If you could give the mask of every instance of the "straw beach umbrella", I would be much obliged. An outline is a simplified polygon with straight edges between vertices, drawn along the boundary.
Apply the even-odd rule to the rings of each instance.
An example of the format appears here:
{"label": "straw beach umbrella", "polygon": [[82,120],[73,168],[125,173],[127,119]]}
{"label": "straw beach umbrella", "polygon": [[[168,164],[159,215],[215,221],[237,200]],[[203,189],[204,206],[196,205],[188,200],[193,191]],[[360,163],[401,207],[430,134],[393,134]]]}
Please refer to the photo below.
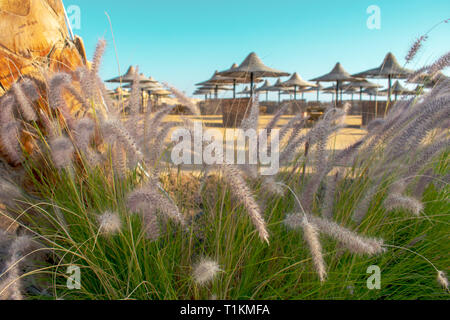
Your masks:
{"label": "straw beach umbrella", "polygon": [[[227,77],[219,75],[218,71],[215,71],[214,75],[209,80],[195,84],[198,86],[210,85],[218,87],[219,85],[228,84],[233,84],[233,89],[234,95],[233,95],[235,98],[235,92],[236,84],[249,83],[250,79],[241,78],[237,78]],[[263,80],[256,79],[255,82],[260,82]],[[217,92],[215,92],[216,94],[216,99],[217,97]]]}
{"label": "straw beach umbrella", "polygon": [[250,96],[253,96],[254,89],[253,85],[256,78],[273,77],[278,77],[287,76],[290,74],[285,72],[274,69],[264,65],[260,58],[255,54],[257,53],[251,52],[247,57],[237,68],[235,68],[220,72],[219,75],[230,77],[243,78],[247,78],[250,74]]}
{"label": "straw beach umbrella", "polygon": [[291,77],[290,79],[286,81],[281,83],[281,86],[287,88],[294,88],[294,100],[297,100],[297,91],[298,87],[300,89],[310,87],[315,87],[316,85],[310,82],[304,80],[295,72]]}
{"label": "straw beach umbrella", "polygon": [[282,83],[280,79],[278,79],[276,83],[272,86],[265,89],[268,91],[271,91],[278,92],[278,101],[280,104],[281,100],[281,94],[284,89],[281,85]]}
{"label": "straw beach umbrella", "polygon": [[355,77],[368,78],[384,79],[388,79],[388,100],[390,103],[391,99],[392,79],[404,79],[409,77],[412,73],[412,71],[402,67],[398,62],[395,56],[390,52],[389,52],[384,59],[383,63],[379,67],[362,72],[354,75]]}
{"label": "straw beach umbrella", "polygon": [[354,82],[362,80],[360,79],[352,76],[346,71],[344,69],[340,63],[338,62],[335,66],[332,71],[324,75],[311,80],[311,81],[322,82],[336,82],[335,92],[336,94],[336,105],[337,103],[339,94],[340,84],[344,82]]}
{"label": "straw beach umbrella", "polygon": [[268,101],[268,94],[272,86],[268,80],[266,80],[261,87],[258,88],[254,91],[259,92],[264,92],[265,90],[266,94],[266,101]]}
{"label": "straw beach umbrella", "polygon": [[107,80],[106,81],[106,82],[111,83],[129,83],[133,82],[135,78],[136,70],[133,66],[130,66],[127,71],[124,75],[120,76]]}
{"label": "straw beach umbrella", "polygon": [[370,98],[375,97],[375,101],[376,101],[378,96],[387,96],[387,89],[386,92],[383,92],[377,88],[367,88],[363,90],[363,93],[369,95]]}
{"label": "straw beach umbrella", "polygon": [[250,95],[252,93],[249,87],[250,86],[246,86],[243,90],[237,93],[238,94],[246,95]]}
{"label": "straw beach umbrella", "polygon": [[356,89],[355,92],[359,89],[360,97],[360,102],[362,99],[363,89],[368,88],[381,88],[382,86],[372,82],[370,82],[364,79],[362,79],[362,80],[354,82],[352,82],[343,85],[344,89],[345,90],[352,89]]}
{"label": "straw beach umbrella", "polygon": [[[390,91],[390,93],[395,95],[395,101],[397,101],[398,95],[406,96],[407,95],[416,95],[416,92],[412,90],[410,90],[401,85],[399,81],[396,81],[392,87]],[[389,94],[389,87],[388,89],[382,90],[380,92]]]}

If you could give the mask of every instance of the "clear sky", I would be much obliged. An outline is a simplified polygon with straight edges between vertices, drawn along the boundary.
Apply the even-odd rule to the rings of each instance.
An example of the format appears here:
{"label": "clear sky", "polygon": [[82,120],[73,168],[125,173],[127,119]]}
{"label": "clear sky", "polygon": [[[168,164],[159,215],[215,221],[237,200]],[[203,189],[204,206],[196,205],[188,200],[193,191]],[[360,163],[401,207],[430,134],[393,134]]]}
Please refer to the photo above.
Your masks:
{"label": "clear sky", "polygon": [[[118,75],[118,67],[110,27],[105,12],[110,15],[122,74],[131,65],[139,65],[140,71],[159,80],[169,82],[191,96],[196,83],[210,78],[215,70],[225,70],[235,62],[239,64],[250,52],[255,51],[267,65],[288,72],[297,72],[306,80],[329,72],[338,60],[352,74],[380,65],[387,51],[392,51],[403,65],[405,55],[413,41],[437,23],[450,17],[450,0],[245,0],[178,0],[174,1],[158,0],[64,0],[65,6],[76,5],[81,8],[81,29],[73,31],[84,39],[88,56],[91,57],[98,39],[105,38],[109,43],[100,75],[105,79]],[[423,65],[450,50],[450,22],[433,30],[418,57],[409,67],[414,68]],[[366,22],[371,15],[366,12],[371,4],[380,7],[381,21],[380,29],[369,29]]]}

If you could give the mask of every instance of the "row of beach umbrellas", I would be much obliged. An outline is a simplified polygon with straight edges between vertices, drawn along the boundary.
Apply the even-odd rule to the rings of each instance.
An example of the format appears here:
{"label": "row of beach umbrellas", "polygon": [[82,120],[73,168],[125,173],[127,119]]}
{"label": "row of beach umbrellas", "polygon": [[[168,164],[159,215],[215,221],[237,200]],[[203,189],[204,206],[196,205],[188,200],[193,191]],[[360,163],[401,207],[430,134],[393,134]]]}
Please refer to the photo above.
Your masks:
{"label": "row of beach umbrellas", "polygon": [[143,97],[144,92],[157,98],[165,96],[168,96],[172,93],[167,90],[156,80],[152,77],[146,77],[143,73],[137,74],[136,68],[130,66],[125,74],[105,81],[111,83],[118,83],[121,85],[114,90],[110,92],[111,95],[119,97],[125,97],[129,95],[129,93],[123,89],[130,89],[137,83],[138,87],[141,91]]}
{"label": "row of beach umbrellas", "polygon": [[[289,73],[268,67],[261,60],[255,53],[251,53],[239,66],[235,64],[229,69],[221,72],[216,71],[211,79],[197,84],[198,88],[194,93],[195,95],[215,93],[216,99],[219,91],[232,90],[235,99],[237,84],[251,84],[239,93],[253,96],[254,92],[265,92],[267,97],[268,92],[278,91],[279,97],[283,93],[293,94],[296,100],[298,93],[317,91],[317,97],[319,101],[319,92],[333,93],[338,101],[340,92],[342,97],[342,93],[353,94],[359,93],[361,101],[363,93],[373,96],[386,94],[389,102],[393,100],[391,95],[395,95],[395,100],[400,95],[416,95],[418,90],[409,90],[401,85],[398,80],[409,78],[414,71],[402,67],[392,53],[387,54],[380,66],[352,75],[346,71],[339,62],[335,66],[330,72],[309,81],[303,80],[298,73],[294,73],[287,81],[282,82],[279,78],[290,75]],[[442,74],[431,79],[425,74],[410,82],[415,83],[428,87],[446,76]],[[365,79],[387,79],[387,89],[379,90],[381,86]],[[332,82],[336,84],[332,87],[322,88],[319,84],[323,82]],[[278,81],[272,86],[268,80],[265,81],[261,78],[278,78]],[[260,87],[255,87],[254,83],[264,82]],[[233,84],[231,89],[226,86]],[[392,85],[394,79],[398,81]]]}

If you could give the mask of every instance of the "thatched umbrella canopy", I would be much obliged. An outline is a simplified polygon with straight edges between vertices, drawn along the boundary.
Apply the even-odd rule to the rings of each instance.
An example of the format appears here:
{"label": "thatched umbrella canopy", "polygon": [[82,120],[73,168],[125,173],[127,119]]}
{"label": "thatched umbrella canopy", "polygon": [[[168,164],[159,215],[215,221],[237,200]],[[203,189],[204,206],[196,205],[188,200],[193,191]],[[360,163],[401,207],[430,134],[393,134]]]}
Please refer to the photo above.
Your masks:
{"label": "thatched umbrella canopy", "polygon": [[255,79],[259,78],[272,77],[278,77],[287,76],[290,74],[285,72],[271,68],[263,64],[261,60],[253,51],[241,64],[241,65],[235,68],[220,72],[219,75],[230,77],[242,78],[246,78],[250,75],[250,94],[252,97],[254,90],[253,86]]}
{"label": "thatched umbrella canopy", "polygon": [[295,72],[291,77],[291,78],[286,81],[281,83],[281,86],[287,88],[293,88],[294,94],[294,100],[298,99],[297,98],[297,88],[300,88],[315,87],[316,85],[310,82],[304,80]]}
{"label": "thatched umbrella canopy", "polygon": [[387,92],[383,92],[377,88],[367,88],[363,90],[363,93],[369,95],[370,98],[375,97],[375,101],[376,101],[378,96],[387,96]]}
{"label": "thatched umbrella canopy", "polygon": [[[416,93],[414,90],[410,90],[405,87],[398,81],[396,81],[392,87],[390,91],[390,93],[395,95],[395,101],[397,101],[398,95],[406,96],[407,95],[416,95]],[[389,87],[388,89],[382,90],[380,92],[389,94]]]}
{"label": "thatched umbrella canopy", "polygon": [[[337,99],[339,94],[340,84],[343,82],[354,82],[362,80],[360,79],[352,76],[346,71],[345,70],[339,62],[335,65],[335,66],[332,71],[322,76],[313,79],[310,81],[321,82],[336,82],[336,86],[335,89],[336,93],[336,97]],[[336,98],[336,104],[337,102],[338,98],[337,100]]]}
{"label": "thatched umbrella canopy", "polygon": [[[225,84],[233,84],[233,97],[235,97],[236,84],[249,83],[250,80],[245,78],[237,78],[221,76],[218,71],[215,71],[214,75],[209,80],[202,82],[196,84],[196,86],[201,86],[208,85],[217,86]],[[260,82],[263,81],[259,79],[255,79],[255,82]],[[215,92],[216,94],[216,99],[217,97],[217,92]]]}
{"label": "thatched umbrella canopy", "polygon": [[261,86],[254,90],[257,92],[266,92],[266,101],[268,101],[268,95],[269,91],[271,91],[270,89],[272,86],[268,80],[266,80]]}
{"label": "thatched umbrella canopy", "polygon": [[368,78],[384,79],[388,79],[388,101],[391,101],[392,85],[392,79],[405,79],[409,77],[412,73],[412,71],[402,67],[398,62],[395,56],[390,52],[389,52],[384,59],[382,64],[379,67],[362,72],[354,75],[355,77]]}
{"label": "thatched umbrella canopy", "polygon": [[278,101],[280,104],[281,100],[281,96],[282,92],[285,88],[284,89],[281,85],[282,83],[280,79],[278,79],[276,83],[272,86],[265,89],[268,91],[271,91],[278,92]]}
{"label": "thatched umbrella canopy", "polygon": [[198,89],[194,91],[193,95],[204,95],[205,102],[208,98],[208,94],[210,94],[214,91],[212,90],[200,89]]}
{"label": "thatched umbrella canopy", "polygon": [[351,88],[352,89],[359,89],[360,97],[360,102],[362,99],[363,89],[366,88],[381,88],[382,86],[372,82],[370,82],[364,79],[362,79],[362,80],[345,84],[343,86],[344,91]]}
{"label": "thatched umbrella canopy", "polygon": [[105,81],[105,82],[112,83],[132,83],[135,79],[136,69],[132,66],[130,66],[127,71],[124,75],[113,78]]}
{"label": "thatched umbrella canopy", "polygon": [[250,95],[252,92],[249,87],[250,86],[246,86],[243,90],[237,93],[237,94],[246,95]]}
{"label": "thatched umbrella canopy", "polygon": [[130,94],[126,89],[125,91],[122,87],[118,87],[114,90],[109,90],[108,93],[110,95],[114,98],[116,99],[121,98],[125,98],[130,96]]}

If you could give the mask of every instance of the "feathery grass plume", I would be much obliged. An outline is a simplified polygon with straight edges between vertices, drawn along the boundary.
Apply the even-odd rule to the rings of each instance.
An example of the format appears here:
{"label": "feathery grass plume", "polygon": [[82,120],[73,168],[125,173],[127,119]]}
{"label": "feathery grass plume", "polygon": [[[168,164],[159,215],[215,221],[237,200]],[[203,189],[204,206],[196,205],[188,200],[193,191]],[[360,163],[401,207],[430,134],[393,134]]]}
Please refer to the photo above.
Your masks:
{"label": "feathery grass plume", "polygon": [[286,164],[292,161],[293,159],[296,155],[297,150],[306,142],[308,137],[307,134],[303,134],[305,135],[299,135],[295,138],[289,141],[287,145],[285,146],[281,152],[279,160],[281,164]]}
{"label": "feathery grass plume", "polygon": [[127,202],[129,209],[135,208],[140,203],[146,203],[150,206],[154,207],[167,217],[173,220],[183,226],[186,226],[186,222],[183,216],[176,205],[165,195],[163,195],[157,186],[155,181],[150,181],[147,185],[136,190],[130,193],[127,198]]}
{"label": "feathery grass plume", "polygon": [[341,172],[338,170],[335,175],[334,175],[327,180],[329,180],[325,185],[325,193],[322,205],[322,216],[328,219],[332,219],[333,215],[335,198],[337,184],[341,176]]}
{"label": "feathery grass plume", "polygon": [[[169,106],[171,107],[164,108],[154,114],[152,118],[148,122],[149,131],[144,133],[142,136],[143,143],[145,146],[146,142],[160,143],[158,140],[161,134],[157,132],[162,124],[163,119],[173,110],[174,106]],[[144,150],[146,158],[156,158],[154,156],[152,157],[152,153],[155,153],[151,147],[145,147]],[[173,125],[170,126],[173,127]]]}
{"label": "feathery grass plume", "polygon": [[241,129],[245,131],[251,129],[257,131],[258,127],[259,117],[259,111],[260,113],[259,106],[260,108],[259,101],[259,96],[255,94],[252,99],[250,107],[250,112],[247,118],[244,118],[244,119],[241,124]]}
{"label": "feathery grass plume", "polygon": [[405,58],[406,63],[408,63],[412,61],[416,56],[419,51],[422,47],[424,42],[428,39],[428,36],[426,35],[422,35],[414,41],[414,42],[410,48]]}
{"label": "feathery grass plume", "polygon": [[273,176],[263,176],[262,180],[261,185],[264,189],[265,190],[274,195],[281,196],[285,195],[285,189],[278,183],[277,182]]}
{"label": "feathery grass plume", "polygon": [[104,138],[111,143],[117,139],[137,161],[143,160],[143,155],[140,149],[135,141],[131,135],[127,131],[119,120],[115,119],[108,119],[102,123],[102,130]]}
{"label": "feathery grass plume", "polygon": [[21,84],[15,82],[12,86],[12,91],[14,94],[21,113],[26,121],[37,121],[37,116],[35,111],[31,103],[25,95],[22,89],[22,88]]}
{"label": "feathery grass plume", "polygon": [[419,106],[420,110],[413,121],[412,121],[403,129],[401,134],[394,138],[391,142],[391,147],[387,150],[390,154],[390,159],[394,159],[405,152],[404,151],[413,147],[417,147],[430,131],[434,129],[434,125],[442,119],[450,117],[450,96],[444,96],[428,100]]}
{"label": "feathery grass plume", "polygon": [[139,81],[139,67],[136,67],[136,70],[134,75],[133,82],[131,87],[131,91],[130,96],[128,100],[128,105],[130,112],[130,114],[135,115],[139,113],[141,105],[141,85]]}
{"label": "feathery grass plume", "polygon": [[[8,211],[3,209],[16,208],[18,204],[24,197],[24,195],[20,188],[15,185],[11,180],[11,182],[4,178],[0,180],[0,203],[1,201],[3,211]],[[0,211],[0,218],[2,214]],[[13,222],[11,220],[11,225]]]}
{"label": "feathery grass plume", "polygon": [[142,215],[146,236],[146,238],[152,241],[155,241],[160,238],[161,234],[161,228],[156,211],[152,208],[147,208],[143,211]]}
{"label": "feathery grass plume", "polygon": [[75,134],[74,134],[76,142],[81,149],[86,149],[89,145],[90,143],[95,130],[95,124],[93,120],[91,118],[85,117],[86,118],[79,119],[76,123]]}
{"label": "feathery grass plume", "polygon": [[413,194],[417,199],[421,199],[423,196],[426,189],[435,178],[436,178],[434,172],[433,174],[433,169],[427,169],[429,170],[425,171],[418,181],[414,190]]}
{"label": "feathery grass plume", "polygon": [[322,233],[336,240],[348,250],[354,254],[365,255],[370,255],[370,256],[378,254],[385,252],[384,243],[383,239],[379,239],[363,237],[352,231],[348,229],[343,227],[332,221],[318,217],[313,216],[309,214],[308,218]]}
{"label": "feathery grass plume", "polygon": [[[288,121],[280,130],[279,138],[281,142],[284,138],[286,136],[290,129],[294,128],[296,124],[300,123],[304,123],[305,120],[303,114],[299,114],[297,115]],[[296,135],[299,132],[295,132]]]}
{"label": "feathery grass plume", "polygon": [[91,109],[91,107],[89,104],[77,90],[71,85],[67,86],[66,85],[66,90],[79,102],[86,112],[87,111]]}
{"label": "feathery grass plume", "polygon": [[50,78],[49,83],[49,106],[53,109],[59,111],[63,117],[69,129],[73,129],[75,120],[73,118],[63,96],[63,89],[70,86],[72,79],[70,75],[66,73],[57,73]]}
{"label": "feathery grass plume", "polygon": [[162,127],[160,131],[157,135],[154,140],[154,143],[147,149],[150,149],[149,155],[147,159],[147,162],[152,166],[156,168],[157,165],[162,156],[164,151],[164,147],[166,144],[166,138],[170,131],[174,126],[176,124],[172,123],[167,123],[162,126]]}
{"label": "feathery grass plume", "polygon": [[156,207],[147,199],[142,197],[136,196],[128,196],[126,205],[129,211],[133,213],[139,213],[142,218],[144,229],[146,234],[146,238],[152,241],[156,241],[160,237],[161,233],[161,227],[158,218]]}
{"label": "feathery grass plume", "polygon": [[432,76],[436,74],[440,71],[446,68],[450,65],[450,52],[448,52],[442,56],[438,59],[429,67],[430,73]]}
{"label": "feathery grass plume", "polygon": [[93,76],[91,72],[87,67],[83,66],[76,69],[75,73],[79,81],[80,86],[81,90],[81,94],[86,98],[89,99],[94,97],[95,79],[93,79]]}
{"label": "feathery grass plume", "polygon": [[10,94],[3,95],[5,96],[0,97],[0,125],[5,125],[14,120],[15,120],[14,115],[15,104],[16,102],[15,98]]}
{"label": "feathery grass plume", "polygon": [[393,211],[399,209],[403,209],[408,211],[412,213],[417,216],[420,215],[424,208],[422,203],[418,200],[411,197],[404,196],[400,194],[390,194],[384,202],[384,207],[389,211]]}
{"label": "feathery grass plume", "polygon": [[21,82],[21,88],[26,97],[32,102],[33,102],[37,101],[40,97],[40,95],[36,87],[35,82],[35,81],[31,79],[26,77]]}
{"label": "feathery grass plume", "polygon": [[98,223],[99,221],[99,232],[103,234],[112,235],[114,235],[120,233],[122,228],[122,223],[120,217],[117,213],[108,211],[106,211],[101,215],[97,217]]}
{"label": "feathery grass plume", "polygon": [[377,192],[378,186],[379,188],[379,183],[374,183],[363,196],[361,200],[358,204],[352,216],[352,220],[358,224],[362,224],[361,223],[364,219],[369,211],[370,205],[374,196]]}
{"label": "feathery grass plume", "polygon": [[[311,211],[314,201],[314,197],[318,190],[322,181],[326,175],[327,166],[328,158],[327,154],[326,147],[328,140],[328,130],[318,130],[317,135],[317,149],[315,154],[315,158],[314,167],[316,168],[316,172],[312,176],[307,183],[302,193],[302,202],[303,206],[306,211]],[[314,143],[309,143],[312,145]]]}
{"label": "feathery grass plume", "polygon": [[70,139],[64,136],[60,136],[55,138],[51,139],[50,144],[51,153],[54,164],[57,169],[66,169],[71,167],[73,158],[74,151],[74,147]]}
{"label": "feathery grass plume", "polygon": [[94,75],[98,74],[101,63],[106,47],[106,40],[102,39],[100,39],[97,43],[97,44],[94,55],[92,61],[92,63],[91,70]]}
{"label": "feathery grass plume", "polygon": [[[308,220],[322,233],[335,240],[341,245],[354,254],[371,256],[383,253],[386,250],[383,246],[385,242],[381,239],[369,238],[361,236],[350,230],[341,226],[334,222],[329,220],[311,215],[307,215]],[[284,221],[284,223],[289,229],[298,230],[302,228],[302,223],[304,219],[303,214],[298,213],[288,215]]]}
{"label": "feathery grass plume", "polygon": [[[253,130],[257,133],[258,129],[259,117],[259,95],[256,95],[251,98],[250,111],[248,117],[243,119],[240,127],[244,132],[249,130]],[[251,178],[255,180],[258,176],[258,164],[246,164],[241,166],[243,171]],[[249,146],[249,142],[245,141],[246,148],[250,154],[257,154],[259,147],[259,140],[254,145],[253,143],[251,149]]]}
{"label": "feathery grass plume", "polygon": [[17,121],[13,121],[2,125],[0,129],[0,139],[3,153],[9,158],[10,162],[14,165],[18,165],[24,161],[21,147],[20,142],[20,130],[21,126]]}
{"label": "feathery grass plume", "polygon": [[437,280],[440,285],[446,290],[448,291],[449,290],[448,285],[448,279],[444,271],[438,271],[437,274]]}
{"label": "feathery grass plume", "polygon": [[389,189],[389,193],[392,194],[398,194],[400,195],[404,193],[406,189],[407,186],[404,180],[398,180],[391,184],[391,185]]}
{"label": "feathery grass plume", "polygon": [[450,139],[443,140],[439,140],[429,145],[419,152],[419,155],[409,167],[408,170],[407,175],[410,176],[416,175],[421,169],[429,163],[429,161],[443,152],[450,147]]}
{"label": "feathery grass plume", "polygon": [[314,166],[316,169],[314,173],[307,183],[302,193],[302,203],[306,211],[311,211],[314,202],[314,198],[319,188],[322,181],[326,176],[328,172],[328,155],[326,149],[329,136],[334,129],[330,121],[337,119],[332,117],[328,118],[325,116],[323,121],[321,122],[307,134],[309,140],[310,146],[316,145],[316,151],[314,155],[315,159]]}
{"label": "feathery grass plume", "polygon": [[198,285],[203,286],[212,281],[218,274],[221,270],[219,264],[215,261],[204,257],[201,261],[194,266],[192,275],[194,280]]}
{"label": "feathery grass plume", "polygon": [[112,164],[114,171],[120,179],[122,179],[126,176],[127,168],[127,157],[126,152],[122,146],[122,145],[116,142],[112,147],[111,150]]}
{"label": "feathery grass plume", "polygon": [[364,139],[362,139],[351,145],[337,153],[332,162],[335,165],[348,165],[352,163],[353,163],[354,159],[357,154],[358,151],[364,143]]}
{"label": "feathery grass plume", "polygon": [[[6,260],[5,265],[6,274],[3,274],[4,279],[0,281],[0,300],[22,300],[24,299],[22,291],[22,282],[20,278],[20,267],[21,261],[25,251],[31,244],[31,239],[27,236],[21,236],[16,238],[12,241],[11,245],[8,251],[9,258]],[[4,235],[1,236],[3,239]]]}
{"label": "feathery grass plume", "polygon": [[368,123],[367,130],[368,132],[372,132],[385,123],[385,120],[380,118],[372,120],[369,124]]}
{"label": "feathery grass plume", "polygon": [[197,104],[198,103],[193,102],[192,99],[191,99],[174,87],[167,83],[163,83],[163,85],[167,87],[173,94],[178,100],[178,101],[189,109],[192,114],[197,116],[201,116],[201,112]]}
{"label": "feathery grass plume", "polygon": [[56,136],[57,134],[57,129],[55,125],[51,119],[50,118],[48,114],[41,109],[39,111],[39,116],[44,130],[46,134],[50,139]]}
{"label": "feathery grass plume", "polygon": [[321,282],[324,283],[327,277],[326,267],[322,251],[322,247],[320,242],[318,230],[317,230],[316,226],[311,223],[305,218],[303,218],[302,225],[303,232],[304,238],[310,249],[310,250],[315,268]]}
{"label": "feathery grass plume", "polygon": [[222,166],[223,171],[225,180],[229,184],[231,192],[240,200],[246,209],[253,223],[259,234],[260,239],[265,242],[269,243],[269,234],[267,230],[266,223],[261,213],[261,211],[252,194],[246,183],[241,175],[239,169],[232,165],[227,164]]}
{"label": "feathery grass plume", "polygon": [[289,104],[287,103],[283,103],[281,107],[273,117],[267,125],[265,129],[266,129],[267,133],[270,134],[272,130],[273,130],[280,119],[284,114],[289,106]]}
{"label": "feathery grass plume", "polygon": [[415,97],[406,101],[401,101],[396,103],[394,108],[391,109],[385,119],[385,123],[372,132],[371,132],[364,138],[365,142],[369,142],[365,148],[365,154],[372,154],[373,149],[379,144],[384,142],[389,139],[397,133],[402,131],[402,128],[409,122],[417,117],[417,113],[413,111],[413,105],[415,101]]}
{"label": "feathery grass plume", "polygon": [[[104,106],[105,111],[110,112],[114,111],[116,108],[116,111],[123,111],[122,108],[119,110],[120,103],[115,104],[108,93],[108,91],[105,85],[101,79],[99,78],[101,77],[96,76],[95,78],[95,82],[96,86],[99,90],[100,100],[100,104]],[[97,113],[96,114],[99,119],[99,120],[103,120],[103,115],[101,112]]]}

